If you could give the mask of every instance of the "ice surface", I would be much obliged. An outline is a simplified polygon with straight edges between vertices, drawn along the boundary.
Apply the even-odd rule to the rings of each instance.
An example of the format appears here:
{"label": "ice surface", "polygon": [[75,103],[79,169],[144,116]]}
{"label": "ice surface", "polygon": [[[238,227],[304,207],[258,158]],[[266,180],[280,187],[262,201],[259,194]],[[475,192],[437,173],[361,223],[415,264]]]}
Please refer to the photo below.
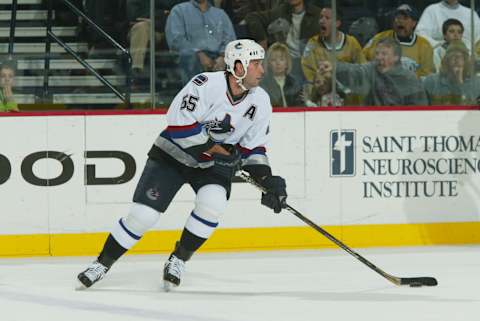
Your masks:
{"label": "ice surface", "polygon": [[97,321],[167,320],[176,321],[307,321],[313,320],[344,321],[477,321],[480,304],[480,246],[457,246],[453,247],[430,247],[358,249],[359,253],[388,273],[402,277],[435,276],[440,286],[416,288],[395,286],[342,250],[322,250],[239,253],[197,253],[188,264],[181,286],[174,292],[162,292],[161,275],[166,255],[133,255],[124,257],[110,270],[105,279],[84,291],[75,291],[76,277],[91,261],[93,257],[54,258],[0,259],[0,321]]}

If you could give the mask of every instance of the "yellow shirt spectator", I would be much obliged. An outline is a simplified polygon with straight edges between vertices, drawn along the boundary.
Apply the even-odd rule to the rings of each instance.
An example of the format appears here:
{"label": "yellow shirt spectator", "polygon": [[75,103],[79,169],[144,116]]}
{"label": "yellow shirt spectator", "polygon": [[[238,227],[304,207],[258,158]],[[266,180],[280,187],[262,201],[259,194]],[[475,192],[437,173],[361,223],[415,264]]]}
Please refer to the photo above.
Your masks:
{"label": "yellow shirt spectator", "polygon": [[[302,59],[302,66],[303,72],[307,81],[312,82],[318,69],[318,61],[330,60],[330,54],[332,49],[330,45],[324,41],[320,35],[315,36],[310,38],[306,46]],[[337,44],[336,53],[336,57],[338,61],[353,63],[365,63],[366,60],[361,47],[357,40],[352,36],[341,33],[341,41]]]}
{"label": "yellow shirt spectator", "polygon": [[[410,42],[403,42],[399,41],[402,51],[402,55],[401,62],[403,67],[416,73],[417,77],[426,76],[434,72],[433,54],[433,50],[428,41],[424,37],[413,34]],[[363,51],[367,60],[373,60],[374,58],[376,45],[380,39],[390,37],[398,40],[393,30],[388,30],[378,34],[368,42]]]}

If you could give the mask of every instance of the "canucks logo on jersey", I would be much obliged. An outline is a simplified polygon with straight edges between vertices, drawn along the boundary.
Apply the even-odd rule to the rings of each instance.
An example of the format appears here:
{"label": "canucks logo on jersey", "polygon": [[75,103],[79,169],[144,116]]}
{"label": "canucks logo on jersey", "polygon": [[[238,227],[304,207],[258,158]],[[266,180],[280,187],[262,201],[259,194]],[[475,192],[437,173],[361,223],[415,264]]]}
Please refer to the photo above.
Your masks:
{"label": "canucks logo on jersey", "polygon": [[231,116],[228,114],[226,114],[223,120],[216,120],[210,121],[204,124],[204,126],[207,130],[207,132],[211,139],[217,143],[223,143],[225,140],[235,129],[231,124]]}

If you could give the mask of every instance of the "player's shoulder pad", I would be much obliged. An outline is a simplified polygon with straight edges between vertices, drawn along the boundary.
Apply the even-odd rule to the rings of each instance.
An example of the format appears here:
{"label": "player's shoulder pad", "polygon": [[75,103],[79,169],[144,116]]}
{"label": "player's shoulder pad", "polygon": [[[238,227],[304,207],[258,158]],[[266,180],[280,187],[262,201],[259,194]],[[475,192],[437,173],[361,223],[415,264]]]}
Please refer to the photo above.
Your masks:
{"label": "player's shoulder pad", "polygon": [[258,86],[253,89],[252,93],[254,97],[255,95],[255,99],[270,102],[270,97],[268,93],[262,87]]}
{"label": "player's shoulder pad", "polygon": [[192,83],[198,86],[201,86],[208,82],[208,76],[205,74],[199,74],[192,79]]}
{"label": "player's shoulder pad", "polygon": [[269,94],[262,87],[258,86],[259,87],[255,87],[252,91],[252,100],[258,105],[262,105],[262,108],[259,108],[263,111],[267,111],[267,109],[270,113],[272,111],[272,107]]}

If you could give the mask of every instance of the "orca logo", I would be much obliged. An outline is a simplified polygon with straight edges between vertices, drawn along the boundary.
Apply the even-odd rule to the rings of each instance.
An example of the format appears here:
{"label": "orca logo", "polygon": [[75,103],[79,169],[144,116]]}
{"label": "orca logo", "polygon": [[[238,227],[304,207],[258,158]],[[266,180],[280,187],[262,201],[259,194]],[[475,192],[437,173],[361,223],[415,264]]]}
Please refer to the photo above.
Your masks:
{"label": "orca logo", "polygon": [[330,133],[330,158],[331,162],[330,167],[330,176],[355,176],[355,161],[356,163],[355,154],[355,130],[332,130]]}
{"label": "orca logo", "polygon": [[235,48],[239,50],[243,48],[241,47],[243,47],[241,42],[238,42],[235,46]]}
{"label": "orca logo", "polygon": [[160,197],[161,196],[159,191],[155,188],[151,188],[147,190],[146,195],[150,200],[155,201],[159,199]]}

